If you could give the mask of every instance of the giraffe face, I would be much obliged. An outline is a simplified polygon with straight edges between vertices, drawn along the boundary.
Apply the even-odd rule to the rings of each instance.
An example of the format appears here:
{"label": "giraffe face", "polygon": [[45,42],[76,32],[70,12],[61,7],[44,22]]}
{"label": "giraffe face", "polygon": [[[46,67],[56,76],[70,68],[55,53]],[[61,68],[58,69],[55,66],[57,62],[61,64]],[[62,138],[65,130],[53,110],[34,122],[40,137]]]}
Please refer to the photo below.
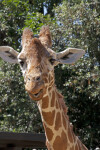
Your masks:
{"label": "giraffe face", "polygon": [[[30,97],[34,100],[38,100],[42,99],[42,98],[45,93],[45,92],[47,85],[51,84],[51,79],[50,75],[52,71],[53,73],[54,67],[53,62],[54,58],[55,57],[51,55],[50,50],[48,51],[45,46],[41,43],[40,39],[36,38],[33,38],[29,29],[26,29],[29,31],[23,31],[25,32],[29,32],[26,34],[27,33],[23,33],[23,37],[22,40],[23,44],[23,48],[21,52],[18,56],[18,61],[20,65],[21,69],[23,73],[24,78],[25,86],[26,91],[29,93]],[[27,37],[29,38],[25,38],[25,36]],[[53,78],[52,79],[53,81]]]}
{"label": "giraffe face", "polygon": [[15,63],[20,64],[21,69],[23,73],[25,83],[25,87],[28,92],[30,96],[33,100],[40,100],[45,94],[47,90],[47,89],[51,89],[52,85],[54,85],[54,66],[60,63],[63,64],[72,64],[76,62],[84,53],[84,50],[73,48],[69,48],[61,52],[57,53],[50,49],[51,45],[52,45],[50,32],[48,26],[43,26],[40,32],[39,37],[40,38],[33,38],[33,34],[31,30],[27,28],[25,29],[24,29],[22,37],[22,50],[20,54],[11,47],[7,46],[0,46],[0,56],[3,60],[8,62],[11,63]]}

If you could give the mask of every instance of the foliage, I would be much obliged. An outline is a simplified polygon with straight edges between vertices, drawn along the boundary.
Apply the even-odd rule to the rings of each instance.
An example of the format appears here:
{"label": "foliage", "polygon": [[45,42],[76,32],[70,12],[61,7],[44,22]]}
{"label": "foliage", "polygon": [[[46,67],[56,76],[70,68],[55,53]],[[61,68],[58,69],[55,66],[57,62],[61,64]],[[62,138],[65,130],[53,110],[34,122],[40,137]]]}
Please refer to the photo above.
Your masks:
{"label": "foliage", "polygon": [[[74,65],[60,65],[55,68],[56,82],[58,89],[62,92],[65,97],[65,101],[69,108],[69,113],[70,119],[74,126],[75,133],[82,139],[86,146],[90,149],[94,149],[99,146],[100,128],[99,130],[100,96],[100,36],[100,4],[97,2],[88,0],[87,2],[78,0],[64,1],[63,4],[56,7],[61,1],[44,1],[33,1],[29,0],[23,1],[19,0],[2,0],[0,3],[0,15],[1,19],[0,30],[0,45],[7,45],[11,46],[18,51],[22,50],[21,49],[21,38],[22,30],[26,27],[30,27],[33,31],[36,37],[41,26],[45,24],[49,25],[52,34],[53,48],[56,52],[62,51],[68,47],[73,47],[82,48],[86,50],[85,56],[81,59]],[[26,132],[43,132],[43,129],[38,110],[35,103],[29,99],[29,97],[25,91],[23,83],[23,78],[20,71],[19,67],[16,65],[12,65],[5,63],[0,59],[0,123],[0,131]],[[50,15],[44,15],[43,9],[44,5],[47,9],[47,13]],[[55,5],[55,8],[52,13],[48,8],[53,8]]]}
{"label": "foliage", "polygon": [[53,7],[57,6],[58,5],[63,1],[61,0],[37,0],[39,1],[35,0],[29,0],[29,3],[33,5],[33,9],[35,6],[36,11],[37,11],[42,14],[48,14],[53,17],[54,15],[54,13],[52,11]]}
{"label": "foliage", "polygon": [[[2,99],[2,101],[0,103],[0,130],[4,131],[23,132],[28,132],[32,130],[34,132],[41,132],[42,128],[41,130],[42,125],[38,122],[40,122],[40,116],[38,111],[36,111],[35,106],[36,108],[36,104],[32,102],[29,98],[29,97],[25,91],[24,87],[23,80],[21,73],[19,70],[19,68],[17,65],[13,66],[8,64],[3,64],[2,68],[2,76],[0,76],[0,99]],[[35,128],[34,129],[34,130],[31,129]]]}
{"label": "foliage", "polygon": [[55,10],[56,23],[51,27],[53,31],[53,39],[54,45],[53,43],[54,50],[61,51],[65,49],[67,48],[65,47],[76,47],[81,48],[86,50],[86,52],[85,56],[76,63],[77,64],[73,66],[65,65],[61,66],[61,65],[57,67],[55,72],[56,74],[56,83],[58,87],[62,92],[65,96],[66,103],[69,108],[69,113],[71,122],[73,122],[75,132],[80,136],[85,144],[90,148],[95,149],[99,144],[100,129],[99,124],[100,116],[99,118],[100,108],[99,110],[100,104],[100,64],[99,57],[100,53],[99,48],[100,50],[100,39],[99,41],[100,33],[100,23],[98,11],[95,7],[91,9],[90,4],[88,3],[81,3],[78,5],[72,5],[72,6],[68,3],[64,2],[64,4],[58,7],[57,6]]}
{"label": "foliage", "polygon": [[100,61],[100,56],[99,58],[100,52],[100,16],[100,12],[97,11],[100,10],[100,4],[97,5],[99,6],[93,6],[95,7],[91,9],[91,7],[90,3],[82,3],[78,5],[73,5],[75,6],[70,7],[70,4],[65,2],[64,4],[59,7],[59,9],[55,9],[56,16],[57,20],[57,23],[58,21],[61,28],[61,29],[65,30],[65,35],[67,39],[66,44],[68,46],[73,46],[74,44],[75,48],[77,46],[82,48],[86,49],[91,57],[96,57],[98,62]]}
{"label": "foliage", "polygon": [[[3,63],[0,59],[0,67],[1,65],[0,72],[0,100],[1,98],[0,105],[0,130],[4,131],[23,132],[32,132],[30,131],[37,132],[43,132],[43,128],[40,119],[40,115],[37,109],[36,108],[36,104],[29,99],[29,97],[25,91],[23,82],[23,78],[20,71],[19,67],[16,65],[11,65],[4,62]],[[29,3],[28,5],[28,1],[22,2],[24,1],[18,1],[14,0],[12,1],[8,0],[10,1],[3,0],[5,1],[0,2],[3,5],[0,5],[1,9],[0,14],[1,18],[0,31],[0,45],[7,45],[11,46],[18,51],[20,51],[21,47],[21,35],[22,31],[20,30],[26,25],[27,27],[27,22],[29,14],[29,9],[33,14],[32,7]],[[38,21],[37,20],[37,29],[39,24],[40,27],[40,25]],[[36,31],[36,26],[34,23],[33,25]],[[35,14],[33,18],[33,19],[37,18]]]}

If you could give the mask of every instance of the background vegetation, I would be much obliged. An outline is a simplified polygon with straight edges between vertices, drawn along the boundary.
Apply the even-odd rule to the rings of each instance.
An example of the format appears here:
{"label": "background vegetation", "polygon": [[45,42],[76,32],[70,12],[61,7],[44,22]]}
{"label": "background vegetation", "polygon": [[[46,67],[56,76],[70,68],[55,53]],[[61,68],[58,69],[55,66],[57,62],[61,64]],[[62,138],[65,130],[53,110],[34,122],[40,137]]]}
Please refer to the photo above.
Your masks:
{"label": "background vegetation", "polygon": [[[0,0],[0,46],[5,45],[11,46],[16,50],[20,52],[21,50],[21,37],[23,28],[30,27],[33,31],[35,36],[37,35],[42,25],[49,25],[52,34],[53,48],[56,52],[61,51],[69,47],[75,47],[85,49],[86,53],[75,65],[60,65],[55,68],[56,82],[58,89],[62,92],[65,97],[65,101],[69,109],[69,113],[70,119],[74,126],[75,133],[78,135],[88,148],[93,150],[98,147],[100,147],[100,86],[100,4],[99,0],[67,0],[29,0]],[[23,132],[32,132],[37,133],[44,132],[41,121],[40,115],[37,108],[35,103],[31,100],[25,91],[23,82],[23,78],[18,65],[11,65],[4,62],[0,58],[0,131]]]}

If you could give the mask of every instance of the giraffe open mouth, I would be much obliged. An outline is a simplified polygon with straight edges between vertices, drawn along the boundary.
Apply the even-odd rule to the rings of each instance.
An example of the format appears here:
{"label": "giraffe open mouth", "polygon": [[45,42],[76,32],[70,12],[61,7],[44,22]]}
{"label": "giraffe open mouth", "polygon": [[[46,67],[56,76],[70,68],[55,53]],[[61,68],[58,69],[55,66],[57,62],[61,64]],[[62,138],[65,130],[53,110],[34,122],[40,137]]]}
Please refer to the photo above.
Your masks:
{"label": "giraffe open mouth", "polygon": [[43,89],[42,89],[40,90],[39,91],[39,92],[32,94],[34,93],[29,93],[29,97],[30,96],[32,100],[38,100],[42,99],[43,95]]}
{"label": "giraffe open mouth", "polygon": [[43,91],[43,89],[42,89],[37,93],[33,94],[33,96],[37,98],[39,95],[40,97],[40,95]]}

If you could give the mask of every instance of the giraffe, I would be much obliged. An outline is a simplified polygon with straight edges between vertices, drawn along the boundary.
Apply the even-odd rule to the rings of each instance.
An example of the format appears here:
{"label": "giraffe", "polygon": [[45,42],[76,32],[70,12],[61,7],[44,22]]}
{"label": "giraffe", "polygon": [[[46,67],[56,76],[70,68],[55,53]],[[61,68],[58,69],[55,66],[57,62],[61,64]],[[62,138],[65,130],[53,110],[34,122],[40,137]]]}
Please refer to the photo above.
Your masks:
{"label": "giraffe", "polygon": [[88,150],[85,146],[79,139],[75,134],[73,131],[73,127],[70,123],[69,118],[67,114],[68,109],[64,102],[62,94],[59,93],[57,89],[55,84],[54,67],[59,64],[72,64],[76,62],[80,57],[84,55],[84,50],[80,49],[72,48],[68,48],[65,50],[61,52],[57,53],[51,49],[52,43],[52,41],[50,31],[48,26],[43,26],[41,30],[40,31],[39,38],[35,38],[33,37],[33,33],[29,28],[25,28],[23,32],[22,39],[22,51],[19,53],[12,48],[13,47],[5,46],[0,46],[0,57],[5,61],[10,63],[19,64],[23,74],[25,86],[25,90],[27,91],[29,95],[32,100],[36,101],[38,107],[40,112],[45,132],[46,140],[46,145],[48,149],[49,150]]}

